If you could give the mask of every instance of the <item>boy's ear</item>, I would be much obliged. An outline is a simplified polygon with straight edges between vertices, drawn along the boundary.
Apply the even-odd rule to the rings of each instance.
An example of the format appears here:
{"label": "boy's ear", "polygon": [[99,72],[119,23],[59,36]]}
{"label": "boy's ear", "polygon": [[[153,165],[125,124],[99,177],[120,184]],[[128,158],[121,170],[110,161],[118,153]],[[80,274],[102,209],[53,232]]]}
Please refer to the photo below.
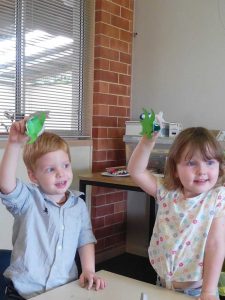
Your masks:
{"label": "boy's ear", "polygon": [[27,172],[28,172],[28,176],[31,182],[36,183],[37,183],[37,180],[35,175],[33,171],[28,169]]}

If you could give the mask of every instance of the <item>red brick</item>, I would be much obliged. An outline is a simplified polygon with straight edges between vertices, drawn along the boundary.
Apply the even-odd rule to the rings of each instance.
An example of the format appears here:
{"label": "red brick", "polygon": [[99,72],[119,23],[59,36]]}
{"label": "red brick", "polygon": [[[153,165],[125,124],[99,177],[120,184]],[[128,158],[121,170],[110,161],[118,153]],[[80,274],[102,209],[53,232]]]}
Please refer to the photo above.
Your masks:
{"label": "red brick", "polygon": [[121,6],[123,6],[129,8],[130,6],[130,0],[112,0],[112,2],[117,4]]}
{"label": "red brick", "polygon": [[111,25],[106,24],[99,22],[98,21],[95,25],[95,33],[98,34],[103,34],[109,37],[118,38],[119,38],[120,33],[119,29]]}
{"label": "red brick", "polygon": [[110,68],[110,61],[106,59],[100,58],[96,58],[94,62],[94,68],[97,70],[109,70]]}
{"label": "red brick", "polygon": [[[125,159],[125,149],[121,150],[108,150],[107,153],[107,160],[111,161],[115,161],[116,162],[122,159],[126,160]],[[119,165],[118,164],[117,162],[115,166]]]}
{"label": "red brick", "polygon": [[126,234],[124,233],[117,233],[119,234],[109,237],[108,236],[105,240],[105,246],[107,249],[107,247],[119,245],[124,243],[126,239]]}
{"label": "red brick", "polygon": [[128,117],[126,118],[118,118],[118,127],[125,127],[126,122],[125,124],[125,122],[130,120],[130,118]]}
{"label": "red brick", "polygon": [[101,161],[100,162],[96,161],[95,160],[92,164],[92,171],[94,172],[98,172],[102,171],[101,172],[105,171],[105,168],[110,166],[110,162],[106,161],[105,162]]}
{"label": "red brick", "polygon": [[130,86],[131,84],[131,76],[127,75],[119,74],[119,84],[128,85]]}
{"label": "red brick", "polygon": [[99,46],[104,47],[105,47],[109,48],[110,44],[110,38],[106,36],[104,36],[100,34],[96,34],[95,37],[95,47]]}
{"label": "red brick", "polygon": [[121,6],[117,5],[111,1],[105,0],[97,0],[96,3],[96,10],[102,10],[110,12],[111,14],[120,15],[120,7]]}
{"label": "red brick", "polygon": [[111,188],[110,188],[99,186],[93,186],[92,189],[92,195],[97,195],[108,194],[113,193],[118,190]]}
{"label": "red brick", "polygon": [[123,41],[121,41],[117,39],[110,39],[110,48],[116,50],[126,53],[128,53],[129,47],[128,43]]}
{"label": "red brick", "polygon": [[105,205],[96,207],[92,207],[92,216],[96,217],[105,216],[105,217],[109,215],[110,217],[111,215],[114,211],[114,205],[112,204],[108,204],[110,205]]}
{"label": "red brick", "polygon": [[116,224],[117,223],[121,223],[126,221],[126,214],[123,212],[119,212],[121,213],[113,214],[105,216],[105,223],[106,227],[108,225]]}
{"label": "red brick", "polygon": [[103,58],[111,60],[118,61],[119,59],[119,51],[114,50],[116,49],[111,49],[104,47],[97,46],[94,51],[95,53],[95,58]]}
{"label": "red brick", "polygon": [[110,61],[110,70],[118,73],[128,74],[128,68],[127,64],[122,63],[113,61]]}
{"label": "red brick", "polygon": [[97,12],[96,10],[95,17],[96,22],[102,22],[110,24],[111,22],[110,23],[111,17],[110,19],[111,14],[107,12],[100,10],[98,10]]}
{"label": "red brick", "polygon": [[125,128],[108,128],[108,138],[122,138],[125,133]]}
{"label": "red brick", "polygon": [[113,106],[109,106],[109,115],[111,116],[126,117],[127,111],[128,110],[124,107]]}
{"label": "red brick", "polygon": [[102,206],[106,204],[106,196],[105,194],[103,195],[97,195],[92,197],[92,206],[94,207],[98,206]]}
{"label": "red brick", "polygon": [[92,137],[95,138],[107,138],[108,136],[108,130],[107,128],[99,127],[95,128],[97,127],[93,127],[92,130]]}
{"label": "red brick", "polygon": [[114,211],[115,213],[126,212],[127,208],[127,204],[126,206],[127,201],[121,201],[123,202],[118,202],[114,204]]}
{"label": "red brick", "polygon": [[125,232],[126,227],[124,223],[119,223],[121,224],[116,224],[111,226],[107,226],[102,228],[99,228],[95,230],[95,235],[97,239],[101,239],[105,237],[117,236],[118,234],[118,232]]}
{"label": "red brick", "polygon": [[103,127],[116,127],[117,125],[117,119],[116,117],[94,116],[93,117],[93,126],[98,127],[96,126]]}
{"label": "red brick", "polygon": [[133,20],[133,11],[129,9],[122,7],[121,8],[121,17],[131,20]]}
{"label": "red brick", "polygon": [[107,159],[107,151],[95,151],[94,149],[93,154],[93,161],[106,161]]}
{"label": "red brick", "polygon": [[111,18],[111,23],[114,27],[115,26],[119,28],[122,28],[124,30],[129,30],[130,28],[129,21],[126,19],[116,16],[112,15]]}
{"label": "red brick", "polygon": [[105,226],[104,225],[104,217],[100,217],[98,218],[92,218],[92,220],[91,220],[93,228],[97,228]]}
{"label": "red brick", "polygon": [[95,70],[94,73],[94,79],[96,80],[100,80],[105,81],[107,82],[118,83],[118,74],[114,72],[107,71],[101,70]]}
{"label": "red brick", "polygon": [[105,239],[98,239],[97,244],[95,246],[95,250],[96,252],[100,252],[105,249]]}
{"label": "red brick", "polygon": [[128,65],[128,75],[131,75],[131,71],[132,71],[131,65]]}
{"label": "red brick", "polygon": [[94,104],[104,104],[113,105],[117,105],[117,101],[118,97],[115,95],[113,95],[105,93],[94,93],[94,97],[93,100]]}
{"label": "red brick", "polygon": [[124,201],[126,197],[125,194],[126,196],[126,192],[125,192],[122,190],[116,190],[115,192],[106,194],[106,198],[105,199],[107,204],[114,203],[114,204],[118,202]]}
{"label": "red brick", "polygon": [[127,42],[130,43],[132,42],[133,36],[132,32],[129,32],[121,29],[120,31],[120,35],[119,39]]}
{"label": "red brick", "polygon": [[127,97],[123,96],[119,96],[118,99],[118,106],[121,106],[130,107],[130,98],[128,95]]}
{"label": "red brick", "polygon": [[109,114],[109,106],[104,104],[94,104],[93,107],[93,116],[108,116]]}
{"label": "red brick", "polygon": [[95,81],[94,84],[94,92],[104,93],[108,93],[109,89],[109,83],[100,81]]}
{"label": "red brick", "polygon": [[131,64],[131,54],[127,54],[122,52],[120,54],[120,60],[119,58],[120,62],[128,63],[126,64]]}
{"label": "red brick", "polygon": [[124,96],[128,95],[128,91],[127,86],[123,85],[115,84],[111,84],[110,82],[109,89],[109,93],[116,95],[126,95]]}
{"label": "red brick", "polygon": [[129,48],[128,53],[128,54],[132,55],[132,44],[128,44],[128,50]]}
{"label": "red brick", "polygon": [[95,149],[102,150],[106,150],[106,149],[110,150],[123,149],[124,147],[124,141],[123,143],[122,138],[120,139],[116,138],[118,139],[93,139],[93,145]]}

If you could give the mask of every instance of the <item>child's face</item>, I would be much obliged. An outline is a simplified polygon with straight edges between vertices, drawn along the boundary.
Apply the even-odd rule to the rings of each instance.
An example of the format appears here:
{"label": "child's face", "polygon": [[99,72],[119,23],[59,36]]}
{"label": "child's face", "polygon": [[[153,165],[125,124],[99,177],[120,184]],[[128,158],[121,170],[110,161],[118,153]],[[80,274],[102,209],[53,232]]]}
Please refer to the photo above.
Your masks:
{"label": "child's face", "polygon": [[56,151],[47,153],[39,158],[36,162],[36,170],[33,172],[29,172],[29,176],[32,181],[40,186],[47,196],[53,201],[58,202],[64,198],[66,190],[70,187],[73,177],[73,175],[70,161],[67,153],[62,150],[58,150]]}
{"label": "child's face", "polygon": [[191,157],[187,157],[188,149],[186,149],[181,157],[180,161],[177,165],[177,174],[176,174],[179,178],[183,187],[183,191],[185,196],[190,198],[198,195],[209,190],[214,187],[217,182],[219,174],[219,162],[214,159],[204,160],[204,159],[199,151],[195,151]]}

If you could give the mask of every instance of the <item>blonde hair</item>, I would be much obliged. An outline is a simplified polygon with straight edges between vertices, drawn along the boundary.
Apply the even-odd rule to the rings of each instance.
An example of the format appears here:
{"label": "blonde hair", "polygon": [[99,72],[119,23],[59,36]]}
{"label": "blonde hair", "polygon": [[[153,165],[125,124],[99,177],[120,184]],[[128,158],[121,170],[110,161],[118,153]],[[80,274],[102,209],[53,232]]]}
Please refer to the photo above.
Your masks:
{"label": "blonde hair", "polygon": [[171,190],[183,187],[179,179],[176,175],[176,171],[177,165],[180,161],[182,155],[187,148],[188,150],[187,157],[191,158],[196,150],[199,150],[202,156],[205,160],[216,159],[219,163],[219,175],[218,179],[217,184],[222,184],[224,179],[224,154],[221,146],[214,136],[210,131],[205,128],[201,127],[192,127],[184,130],[176,137],[174,142],[171,147],[166,161],[165,170],[165,178],[164,183],[167,189]]}
{"label": "blonde hair", "polygon": [[36,161],[42,156],[47,153],[59,150],[63,150],[64,151],[68,154],[70,162],[71,160],[69,146],[66,141],[56,134],[49,132],[44,132],[44,133],[40,135],[36,141],[32,144],[27,144],[24,146],[23,153],[23,159],[26,166],[28,170],[34,171],[35,169]]}

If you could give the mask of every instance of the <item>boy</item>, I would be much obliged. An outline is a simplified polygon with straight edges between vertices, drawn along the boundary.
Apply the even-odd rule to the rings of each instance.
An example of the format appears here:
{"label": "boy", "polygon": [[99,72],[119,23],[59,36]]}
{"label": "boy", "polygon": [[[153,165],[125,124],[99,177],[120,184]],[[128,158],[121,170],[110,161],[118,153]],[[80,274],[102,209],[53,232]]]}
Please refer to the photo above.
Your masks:
{"label": "boy", "polygon": [[3,275],[11,280],[6,293],[7,299],[28,299],[48,290],[77,279],[78,273],[75,261],[76,250],[78,249],[81,262],[82,272],[80,276],[80,282],[83,287],[87,281],[89,290],[95,283],[95,290],[102,289],[106,286],[104,280],[96,276],[95,271],[94,248],[95,238],[92,231],[91,224],[85,203],[79,197],[80,193],[68,191],[73,178],[69,148],[66,142],[56,134],[45,132],[32,144],[25,144],[23,158],[32,184],[25,184],[15,177],[21,145],[28,139],[25,133],[26,129],[26,119],[12,123],[7,144],[0,167],[0,197],[3,203],[14,217],[13,236],[13,248],[10,265]]}

